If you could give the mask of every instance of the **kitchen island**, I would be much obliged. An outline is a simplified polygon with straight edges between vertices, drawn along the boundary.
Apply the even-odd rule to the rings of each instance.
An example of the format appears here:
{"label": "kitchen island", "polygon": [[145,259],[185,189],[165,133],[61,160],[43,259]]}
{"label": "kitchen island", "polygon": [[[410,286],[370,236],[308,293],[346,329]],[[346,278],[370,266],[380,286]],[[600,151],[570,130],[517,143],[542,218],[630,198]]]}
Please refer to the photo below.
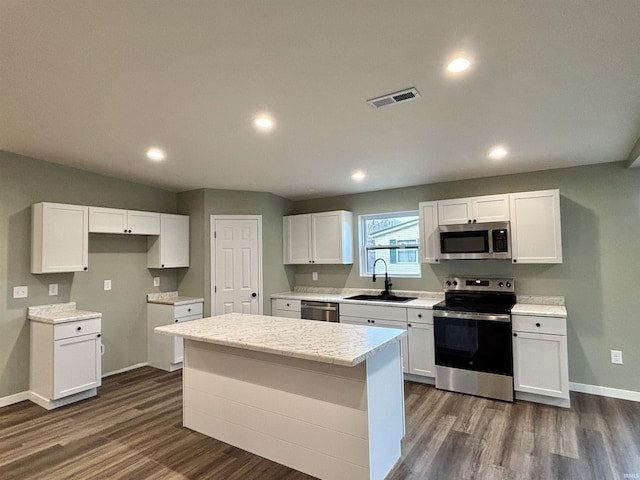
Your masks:
{"label": "kitchen island", "polygon": [[400,340],[406,330],[308,321],[266,316],[232,313],[179,324],[157,327],[155,332],[184,338],[183,399],[183,423],[186,427],[295,469],[323,479],[383,479],[400,457],[404,426],[404,400]]}

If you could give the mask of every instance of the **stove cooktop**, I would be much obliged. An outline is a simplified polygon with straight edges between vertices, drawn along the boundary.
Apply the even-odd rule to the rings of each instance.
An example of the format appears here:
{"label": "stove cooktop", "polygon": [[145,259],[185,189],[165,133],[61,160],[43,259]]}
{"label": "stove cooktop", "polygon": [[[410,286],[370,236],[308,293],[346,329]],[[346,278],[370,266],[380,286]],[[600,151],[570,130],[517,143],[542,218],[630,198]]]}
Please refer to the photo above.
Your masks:
{"label": "stove cooktop", "polygon": [[433,310],[441,310],[495,314],[509,314],[516,300],[512,279],[476,278],[452,277],[445,280],[445,300],[433,306]]}

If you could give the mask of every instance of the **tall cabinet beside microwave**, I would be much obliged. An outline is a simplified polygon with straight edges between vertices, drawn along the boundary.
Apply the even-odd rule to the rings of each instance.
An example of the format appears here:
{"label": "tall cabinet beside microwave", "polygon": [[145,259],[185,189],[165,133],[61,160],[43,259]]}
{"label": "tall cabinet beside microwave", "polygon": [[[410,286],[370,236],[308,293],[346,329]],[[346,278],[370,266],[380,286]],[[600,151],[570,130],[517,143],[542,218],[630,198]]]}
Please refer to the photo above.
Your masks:
{"label": "tall cabinet beside microwave", "polygon": [[349,264],[353,263],[353,216],[352,212],[342,210],[309,214],[283,216],[283,256],[285,264]]}
{"label": "tall cabinet beside microwave", "polygon": [[545,264],[562,263],[562,246],[560,208],[559,190],[550,190],[515,193],[509,195],[510,200],[512,259],[512,263],[541,263]]}

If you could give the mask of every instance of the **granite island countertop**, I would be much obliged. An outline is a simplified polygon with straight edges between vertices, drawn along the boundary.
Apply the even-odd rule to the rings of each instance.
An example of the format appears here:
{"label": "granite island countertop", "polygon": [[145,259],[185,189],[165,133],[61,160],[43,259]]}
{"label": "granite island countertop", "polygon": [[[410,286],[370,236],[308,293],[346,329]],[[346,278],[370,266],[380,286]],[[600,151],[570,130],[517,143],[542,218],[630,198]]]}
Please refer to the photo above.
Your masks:
{"label": "granite island countertop", "polygon": [[66,303],[43,305],[28,307],[28,320],[51,324],[56,324],[102,317],[102,313],[82,310],[77,310],[76,306],[76,302],[70,302]]}
{"label": "granite island countertop", "polygon": [[224,315],[168,325],[154,328],[156,332],[202,342],[326,363],[352,367],[362,362],[384,348],[399,341],[407,332],[402,329],[375,327],[327,322],[307,322],[296,319],[235,313],[230,313]]}

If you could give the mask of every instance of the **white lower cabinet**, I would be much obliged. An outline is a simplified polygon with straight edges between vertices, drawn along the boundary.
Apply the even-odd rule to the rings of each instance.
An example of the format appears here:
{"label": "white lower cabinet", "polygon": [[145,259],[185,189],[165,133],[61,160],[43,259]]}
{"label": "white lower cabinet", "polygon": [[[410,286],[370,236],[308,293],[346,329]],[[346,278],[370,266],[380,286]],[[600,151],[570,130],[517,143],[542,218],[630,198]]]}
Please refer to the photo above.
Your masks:
{"label": "white lower cabinet", "polygon": [[[344,303],[340,305],[340,323],[355,324],[384,327],[390,328],[407,329],[407,309],[403,307],[350,304]],[[403,372],[409,373],[409,347],[407,335],[401,338],[402,346],[402,354]]]}
{"label": "white lower cabinet", "polygon": [[182,368],[183,356],[183,338],[158,334],[154,332],[155,327],[199,319],[203,317],[203,301],[199,300],[189,303],[182,303],[178,305],[170,303],[147,303],[147,328],[148,362],[151,366],[168,371],[173,371]]}
{"label": "white lower cabinet", "polygon": [[[56,324],[38,322],[34,321],[30,322],[30,389],[33,401],[48,409],[58,407],[79,399],[95,395],[97,387],[101,385],[101,318],[87,319]],[[83,392],[87,392],[83,397]]]}
{"label": "white lower cabinet", "polygon": [[[536,397],[520,396],[520,398],[569,407],[568,360],[566,329],[566,319],[559,317],[544,317],[521,315],[513,315],[514,391]],[[556,403],[551,399],[562,399]]]}
{"label": "white lower cabinet", "polygon": [[290,318],[294,318],[301,319],[301,300],[281,299],[272,299],[271,304],[272,311],[272,316]]}
{"label": "white lower cabinet", "polygon": [[412,309],[407,309],[408,325],[408,358],[409,364],[408,373],[415,375],[431,377],[435,377],[434,338],[433,311],[426,309]]}

